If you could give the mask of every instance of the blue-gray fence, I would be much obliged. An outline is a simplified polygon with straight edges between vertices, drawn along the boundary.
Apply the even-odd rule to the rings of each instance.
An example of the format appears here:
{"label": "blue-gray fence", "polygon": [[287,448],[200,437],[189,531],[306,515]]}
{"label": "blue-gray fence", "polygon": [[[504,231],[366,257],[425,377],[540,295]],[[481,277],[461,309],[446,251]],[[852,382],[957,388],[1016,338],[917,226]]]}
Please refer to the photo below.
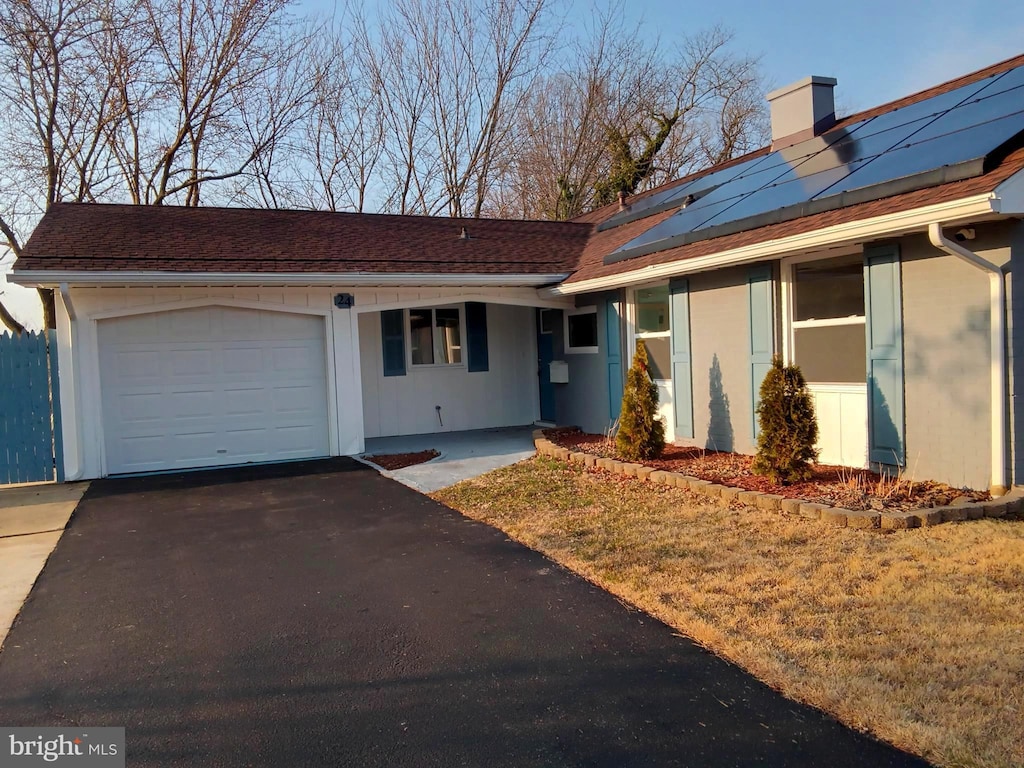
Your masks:
{"label": "blue-gray fence", "polygon": [[0,484],[62,480],[59,399],[56,335],[53,330],[43,333],[25,333],[13,336],[6,332],[0,335]]}

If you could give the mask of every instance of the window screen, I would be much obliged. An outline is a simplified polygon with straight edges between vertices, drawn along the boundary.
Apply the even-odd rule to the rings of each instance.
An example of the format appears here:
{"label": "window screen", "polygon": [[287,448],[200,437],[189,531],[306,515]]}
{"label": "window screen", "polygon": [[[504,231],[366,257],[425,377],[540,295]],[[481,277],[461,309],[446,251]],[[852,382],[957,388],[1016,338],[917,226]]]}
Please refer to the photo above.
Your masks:
{"label": "window screen", "polygon": [[864,278],[861,258],[857,256],[845,259],[834,259],[805,263],[795,267],[795,294],[794,321],[864,316]]}
{"label": "window screen", "polygon": [[794,328],[795,362],[801,369],[807,382],[828,383],[852,383],[863,384],[866,380],[866,352],[865,325],[860,323],[846,325]]}
{"label": "window screen", "polygon": [[647,348],[650,375],[653,380],[671,380],[671,339],[667,337],[653,337],[641,339]]}

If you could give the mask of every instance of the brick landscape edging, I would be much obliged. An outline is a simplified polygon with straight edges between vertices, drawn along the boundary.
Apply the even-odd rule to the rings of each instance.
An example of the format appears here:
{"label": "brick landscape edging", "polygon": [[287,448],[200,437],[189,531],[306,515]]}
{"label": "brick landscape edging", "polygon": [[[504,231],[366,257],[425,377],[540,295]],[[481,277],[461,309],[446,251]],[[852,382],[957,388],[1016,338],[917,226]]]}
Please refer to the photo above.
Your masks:
{"label": "brick landscape edging", "polygon": [[999,518],[1020,512],[1024,501],[1024,489],[1016,488],[998,499],[905,511],[850,510],[716,483],[635,463],[623,462],[561,447],[544,436],[543,430],[535,430],[533,436],[537,453],[564,461],[580,464],[589,469],[597,469],[650,482],[686,489],[726,505],[734,501],[759,509],[794,514],[838,527],[891,530],[909,529],[983,518]]}

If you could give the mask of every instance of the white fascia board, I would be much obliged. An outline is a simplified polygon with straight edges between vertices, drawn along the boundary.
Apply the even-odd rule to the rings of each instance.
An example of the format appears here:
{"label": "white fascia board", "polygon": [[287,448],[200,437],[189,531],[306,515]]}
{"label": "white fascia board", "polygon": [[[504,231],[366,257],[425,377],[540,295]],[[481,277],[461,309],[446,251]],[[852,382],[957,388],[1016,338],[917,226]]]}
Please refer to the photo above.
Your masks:
{"label": "white fascia board", "polygon": [[994,193],[996,197],[997,209],[1002,214],[1024,214],[1024,169],[1014,174],[997,186]]}
{"label": "white fascia board", "polygon": [[8,281],[31,287],[57,287],[63,284],[73,287],[128,286],[272,286],[403,287],[538,287],[559,283],[568,277],[568,273],[546,274],[449,274],[409,273],[395,274],[373,273],[247,273],[90,271],[21,270],[8,274]]}
{"label": "white fascia board", "polygon": [[926,231],[929,224],[937,220],[947,225],[1001,213],[995,193],[984,193],[979,195],[823,228],[799,234],[727,250],[700,257],[679,260],[645,267],[604,277],[558,285],[541,291],[552,296],[570,295],[611,289],[738,264],[797,255],[811,251],[881,238]]}

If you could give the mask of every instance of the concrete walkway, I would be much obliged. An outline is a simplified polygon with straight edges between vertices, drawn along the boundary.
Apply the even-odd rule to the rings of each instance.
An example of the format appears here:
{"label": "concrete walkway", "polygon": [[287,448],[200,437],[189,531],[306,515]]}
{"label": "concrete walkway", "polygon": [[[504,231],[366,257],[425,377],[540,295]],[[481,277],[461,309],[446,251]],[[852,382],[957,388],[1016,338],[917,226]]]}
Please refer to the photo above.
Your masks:
{"label": "concrete walkway", "polygon": [[20,486],[0,489],[0,600],[0,648],[6,636],[46,561],[56,545],[72,513],[88,487],[88,483],[42,484]]}
{"label": "concrete walkway", "polygon": [[393,471],[382,470],[382,474],[423,493],[428,493],[526,459],[534,454],[533,432],[536,427],[530,426],[367,439],[363,458],[379,454],[411,453],[431,449],[439,451],[442,455],[429,462]]}

